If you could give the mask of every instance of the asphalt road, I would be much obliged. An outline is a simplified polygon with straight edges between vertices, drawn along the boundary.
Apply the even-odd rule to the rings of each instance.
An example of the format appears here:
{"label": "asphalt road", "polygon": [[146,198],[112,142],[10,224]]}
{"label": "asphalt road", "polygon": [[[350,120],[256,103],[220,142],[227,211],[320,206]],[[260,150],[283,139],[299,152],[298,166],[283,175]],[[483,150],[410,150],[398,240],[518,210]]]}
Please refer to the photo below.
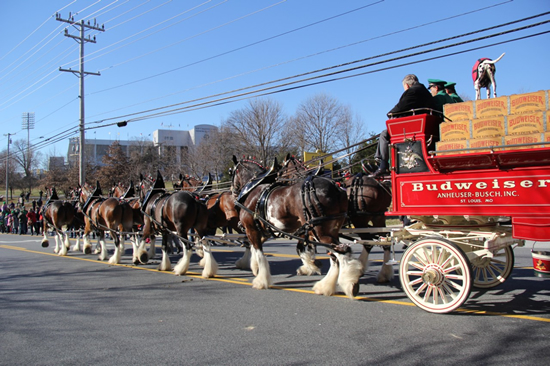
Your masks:
{"label": "asphalt road", "polygon": [[[473,290],[467,302],[454,313],[442,315],[428,313],[412,305],[400,288],[398,275],[390,284],[376,285],[375,277],[381,263],[382,250],[373,250],[371,266],[362,279],[359,296],[353,301],[343,296],[324,297],[316,295],[310,290],[320,276],[302,277],[294,275],[299,263],[293,243],[276,241],[266,245],[275,287],[268,290],[255,290],[250,287],[252,272],[235,269],[234,264],[243,251],[238,247],[216,246],[213,251],[221,269],[216,279],[201,279],[198,257],[194,254],[188,275],[179,277],[155,270],[160,256],[144,266],[131,266],[131,250],[128,244],[122,265],[111,265],[97,260],[97,256],[71,252],[65,258],[55,255],[52,248],[42,248],[38,237],[0,234],[0,365],[458,365],[518,365],[550,363],[549,345],[550,329],[550,280],[533,276],[530,246],[515,249],[516,263],[511,278],[498,287],[488,290]],[[329,265],[325,255],[321,255],[325,273]],[[172,264],[179,259],[174,254]]]}

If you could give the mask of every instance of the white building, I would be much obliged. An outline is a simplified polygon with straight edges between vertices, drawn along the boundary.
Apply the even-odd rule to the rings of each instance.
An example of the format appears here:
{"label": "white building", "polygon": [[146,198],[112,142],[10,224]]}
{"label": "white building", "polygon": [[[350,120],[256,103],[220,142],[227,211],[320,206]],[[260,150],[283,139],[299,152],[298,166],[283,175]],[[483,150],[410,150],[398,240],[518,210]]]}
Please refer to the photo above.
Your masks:
{"label": "white building", "polygon": [[[159,156],[169,147],[175,150],[176,155],[180,161],[183,152],[193,146],[198,146],[206,135],[212,131],[218,129],[215,125],[201,124],[188,131],[178,130],[157,130],[153,132],[153,141],[147,141],[117,140],[127,155],[129,156],[132,149],[153,146],[158,147]],[[114,140],[95,139],[86,139],[85,144],[86,154],[86,158],[98,165],[102,165],[102,158],[107,152]],[[70,139],[67,158],[70,163],[78,163],[79,151],[79,137],[75,137]]]}

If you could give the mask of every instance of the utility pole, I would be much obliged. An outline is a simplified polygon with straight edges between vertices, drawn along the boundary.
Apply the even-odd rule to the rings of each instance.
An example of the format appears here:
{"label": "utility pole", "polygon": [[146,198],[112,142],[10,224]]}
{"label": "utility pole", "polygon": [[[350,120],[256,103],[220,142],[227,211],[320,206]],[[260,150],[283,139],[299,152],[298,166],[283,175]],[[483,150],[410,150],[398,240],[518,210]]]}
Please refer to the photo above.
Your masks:
{"label": "utility pole", "polygon": [[9,160],[10,158],[9,149],[11,142],[11,138],[9,137],[15,135],[15,132],[14,134],[6,133],[8,134],[4,134],[4,136],[7,136],[7,145],[6,166],[6,192],[5,199],[7,203],[9,199]]}
{"label": "utility pole", "polygon": [[92,38],[85,38],[85,31],[90,30],[105,31],[104,25],[98,26],[95,20],[93,24],[90,24],[90,21],[86,22],[83,20],[76,22],[70,12],[68,19],[63,19],[59,13],[56,13],[56,20],[68,23],[75,27],[79,32],[79,36],[72,35],[68,33],[68,29],[65,29],[65,36],[75,39],[80,45],[80,66],[78,71],[70,69],[59,68],[60,71],[71,72],[79,78],[80,86],[80,120],[79,163],[79,181],[80,185],[84,185],[85,181],[85,115],[84,92],[84,77],[87,75],[100,75],[99,71],[96,73],[84,71],[84,43],[89,42],[96,43],[95,36]]}

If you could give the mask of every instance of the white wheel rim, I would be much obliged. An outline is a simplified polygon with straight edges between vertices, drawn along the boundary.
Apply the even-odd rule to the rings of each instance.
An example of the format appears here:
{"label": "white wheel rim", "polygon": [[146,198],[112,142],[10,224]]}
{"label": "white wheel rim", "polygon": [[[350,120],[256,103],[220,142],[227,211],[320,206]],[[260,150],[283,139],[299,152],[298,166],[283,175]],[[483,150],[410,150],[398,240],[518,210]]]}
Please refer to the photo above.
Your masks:
{"label": "white wheel rim", "polygon": [[492,288],[504,282],[510,275],[513,269],[514,261],[513,250],[509,247],[505,247],[497,250],[492,258],[482,258],[471,260],[472,270],[472,276],[474,280],[473,287],[482,288]]}
{"label": "white wheel rim", "polygon": [[412,302],[424,310],[436,313],[446,313],[454,310],[464,303],[470,294],[472,282],[469,262],[463,252],[454,244],[436,239],[425,239],[413,244],[405,253],[400,265],[400,278],[403,289]]}

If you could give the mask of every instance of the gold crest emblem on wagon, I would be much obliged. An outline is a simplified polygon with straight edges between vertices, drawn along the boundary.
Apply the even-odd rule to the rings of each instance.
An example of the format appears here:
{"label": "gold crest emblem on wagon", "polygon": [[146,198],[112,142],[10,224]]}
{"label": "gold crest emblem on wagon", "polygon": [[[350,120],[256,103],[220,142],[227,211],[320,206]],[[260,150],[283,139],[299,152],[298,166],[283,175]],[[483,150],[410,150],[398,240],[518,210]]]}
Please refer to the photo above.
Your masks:
{"label": "gold crest emblem on wagon", "polygon": [[404,168],[411,169],[420,165],[419,161],[422,161],[422,157],[418,154],[413,151],[411,146],[409,145],[404,152],[398,152],[398,154],[402,156],[401,157],[400,162],[401,160],[400,168]]}

